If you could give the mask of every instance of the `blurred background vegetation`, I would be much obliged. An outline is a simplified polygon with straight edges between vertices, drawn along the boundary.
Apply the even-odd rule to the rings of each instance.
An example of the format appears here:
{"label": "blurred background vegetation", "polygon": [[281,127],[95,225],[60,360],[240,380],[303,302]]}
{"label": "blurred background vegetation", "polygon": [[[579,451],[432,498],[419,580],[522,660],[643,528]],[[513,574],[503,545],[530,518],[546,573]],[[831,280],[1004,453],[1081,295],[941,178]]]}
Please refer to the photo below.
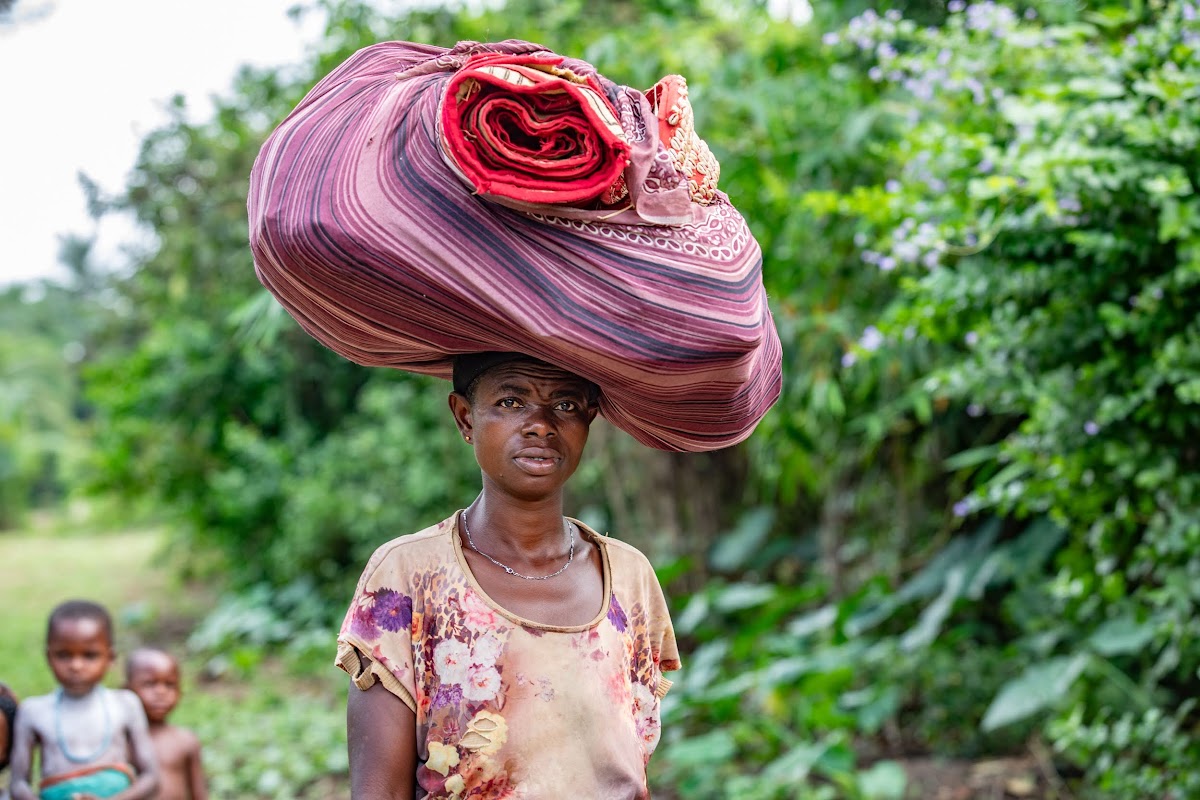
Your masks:
{"label": "blurred background vegetation", "polygon": [[[86,238],[63,242],[71,282],[9,287],[0,298],[0,541],[9,569],[40,540],[96,527],[149,530],[154,569],[173,575],[141,603],[112,590],[132,630],[176,642],[198,684],[179,717],[204,737],[217,797],[344,797],[343,683],[332,668],[332,637],[365,559],[381,541],[425,526],[470,501],[478,470],[445,413],[445,383],[345,363],[304,335],[256,282],[246,240],[247,173],[263,138],[315,82],[360,46],[390,38],[436,43],[521,37],[588,60],[617,82],[646,88],[670,71],[687,76],[700,132],[722,163],[721,183],[763,244],[763,274],[785,350],[784,396],[745,445],[705,455],[651,452],[600,421],[570,502],[585,520],[645,549],[661,572],[685,655],[685,670],[666,701],[664,738],[651,767],[656,797],[694,800],[941,797],[1184,798],[1200,796],[1200,675],[1200,88],[1200,25],[1194,0],[865,3],[701,0],[515,0],[430,6],[321,0],[296,12],[322,15],[328,29],[306,63],[281,70],[245,70],[210,119],[193,120],[180,100],[173,121],[147,136],[129,185],[116,197],[90,191],[95,214],[132,213],[152,235],[119,270],[96,261]],[[26,695],[48,687],[14,655],[7,680]],[[965,764],[1009,765],[993,794]]]}

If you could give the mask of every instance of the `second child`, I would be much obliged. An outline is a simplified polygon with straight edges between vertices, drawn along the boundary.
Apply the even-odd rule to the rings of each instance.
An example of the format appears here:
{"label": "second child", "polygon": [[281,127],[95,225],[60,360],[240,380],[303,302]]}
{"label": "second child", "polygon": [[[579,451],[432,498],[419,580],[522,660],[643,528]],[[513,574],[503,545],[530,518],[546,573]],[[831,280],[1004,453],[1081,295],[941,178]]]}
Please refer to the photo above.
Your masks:
{"label": "second child", "polygon": [[149,723],[149,730],[159,764],[161,784],[157,800],[207,800],[208,792],[201,760],[201,742],[191,730],[168,723],[167,719],[179,702],[181,695],[179,666],[175,658],[163,650],[152,648],[139,648],[131,653],[126,662],[126,688],[134,692],[141,701]]}
{"label": "second child", "polygon": [[[45,654],[59,687],[53,694],[31,697],[21,702],[16,715],[11,764],[12,775],[11,800],[148,800],[157,796],[159,775],[146,717],[137,696],[127,690],[106,688],[101,683],[114,659],[112,618],[102,606],[86,600],[71,600],[58,605],[49,616]],[[32,783],[32,766],[35,750],[40,754],[41,783],[36,793]]]}

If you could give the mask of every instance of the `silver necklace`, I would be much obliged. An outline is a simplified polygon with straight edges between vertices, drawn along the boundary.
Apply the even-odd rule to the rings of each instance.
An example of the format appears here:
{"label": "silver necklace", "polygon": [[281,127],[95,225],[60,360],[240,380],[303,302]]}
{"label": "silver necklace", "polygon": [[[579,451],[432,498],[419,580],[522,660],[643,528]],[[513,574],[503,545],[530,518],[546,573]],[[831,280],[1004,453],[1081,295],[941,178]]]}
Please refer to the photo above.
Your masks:
{"label": "silver necklace", "polygon": [[564,519],[564,525],[570,541],[568,558],[565,564],[555,572],[541,576],[531,576],[525,575],[502,563],[496,559],[480,550],[473,541],[467,522],[467,516],[465,508],[462,515],[463,528],[471,549],[511,575],[527,580],[547,580],[563,573],[572,564],[575,547],[575,543],[572,526]]}

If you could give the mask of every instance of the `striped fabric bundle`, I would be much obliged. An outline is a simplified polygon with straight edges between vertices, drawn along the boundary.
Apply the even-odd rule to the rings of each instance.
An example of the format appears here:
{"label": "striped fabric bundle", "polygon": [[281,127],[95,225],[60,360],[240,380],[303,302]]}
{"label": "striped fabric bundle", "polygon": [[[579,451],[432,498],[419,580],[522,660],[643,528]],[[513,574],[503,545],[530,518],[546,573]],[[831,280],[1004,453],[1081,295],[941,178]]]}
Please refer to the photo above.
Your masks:
{"label": "striped fabric bundle", "polygon": [[[728,446],[746,438],[780,394],[781,350],[761,281],[761,250],[729,199],[704,181],[691,156],[686,169],[659,132],[680,130],[687,88],[671,93],[680,102],[661,108],[643,93],[604,79],[586,62],[554,55],[538,45],[512,40],[493,44],[464,42],[452,49],[402,42],[385,42],[361,50],[317,84],[265,142],[252,170],[249,199],[250,240],[258,277],[305,330],[334,351],[361,365],[391,367],[449,378],[454,355],[482,351],[519,351],[575,372],[601,387],[600,413],[642,443],[665,450],[705,451]],[[598,155],[628,159],[612,189],[590,202],[549,203],[479,189],[459,164],[462,146],[443,127],[448,85],[482,53],[548,57],[559,76],[596,87],[619,125],[625,146]]]}

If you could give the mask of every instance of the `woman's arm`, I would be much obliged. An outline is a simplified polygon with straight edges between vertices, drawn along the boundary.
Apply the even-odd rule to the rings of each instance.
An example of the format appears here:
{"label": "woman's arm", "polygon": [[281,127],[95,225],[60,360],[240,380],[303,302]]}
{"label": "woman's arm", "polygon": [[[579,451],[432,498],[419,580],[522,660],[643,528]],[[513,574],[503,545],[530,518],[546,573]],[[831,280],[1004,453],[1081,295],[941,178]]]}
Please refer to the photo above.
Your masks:
{"label": "woman's arm", "polygon": [[414,712],[401,700],[377,682],[368,689],[360,690],[351,682],[347,702],[347,723],[351,800],[412,800],[415,794],[416,756],[416,722]]}

